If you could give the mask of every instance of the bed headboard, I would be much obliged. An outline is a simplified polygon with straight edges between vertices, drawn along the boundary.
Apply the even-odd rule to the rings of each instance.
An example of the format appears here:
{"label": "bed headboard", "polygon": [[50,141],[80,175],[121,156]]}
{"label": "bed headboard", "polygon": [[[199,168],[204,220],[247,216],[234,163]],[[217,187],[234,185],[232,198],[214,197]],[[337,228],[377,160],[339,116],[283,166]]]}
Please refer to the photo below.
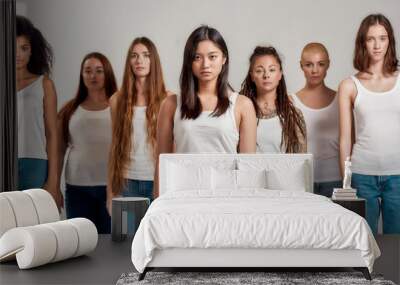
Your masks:
{"label": "bed headboard", "polygon": [[305,191],[313,193],[313,159],[312,154],[161,154],[159,162],[159,194],[161,195],[166,192],[171,179],[173,179],[171,173],[172,166],[177,164],[188,168],[192,167],[211,166],[220,169],[270,169],[274,170],[283,177],[289,177],[293,171],[301,171],[300,175],[304,175]]}

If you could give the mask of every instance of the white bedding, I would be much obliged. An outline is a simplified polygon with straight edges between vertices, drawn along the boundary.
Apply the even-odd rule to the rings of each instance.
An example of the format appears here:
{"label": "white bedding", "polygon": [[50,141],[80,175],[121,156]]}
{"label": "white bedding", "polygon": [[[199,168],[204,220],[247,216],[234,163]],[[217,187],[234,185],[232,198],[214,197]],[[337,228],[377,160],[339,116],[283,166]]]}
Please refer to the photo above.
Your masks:
{"label": "white bedding", "polygon": [[362,217],[332,202],[328,198],[306,192],[292,191],[275,191],[263,189],[243,189],[239,191],[220,191],[211,193],[195,191],[173,192],[164,194],[153,202],[141,222],[132,244],[132,261],[136,269],[141,273],[152,258],[155,249],[175,248],[257,248],[322,249],[356,249],[360,251],[366,265],[372,273],[373,262],[380,254],[379,249],[367,223]]}

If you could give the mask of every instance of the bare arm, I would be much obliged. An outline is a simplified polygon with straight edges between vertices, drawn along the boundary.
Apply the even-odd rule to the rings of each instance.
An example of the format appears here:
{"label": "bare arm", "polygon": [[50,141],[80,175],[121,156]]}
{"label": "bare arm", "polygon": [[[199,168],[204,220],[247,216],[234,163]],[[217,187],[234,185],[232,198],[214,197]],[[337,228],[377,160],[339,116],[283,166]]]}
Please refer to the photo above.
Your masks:
{"label": "bare arm", "polygon": [[355,140],[354,138],[354,134],[353,103],[357,94],[357,91],[355,86],[351,79],[346,79],[340,83],[338,92],[339,100],[339,144],[340,150],[339,154],[340,164],[340,170],[343,177],[344,171],[344,162],[347,157],[351,156],[352,150],[353,145]]}
{"label": "bare arm", "polygon": [[305,120],[301,110],[296,108],[296,110],[300,116],[301,120],[301,125],[304,131],[304,136],[302,133],[299,127],[297,125],[296,127],[297,137],[298,135],[300,147],[299,148],[299,153],[307,153],[307,132]]}
{"label": "bare arm", "polygon": [[237,119],[236,120],[237,124],[239,127],[239,153],[256,153],[256,140],[257,122],[255,110],[253,104],[250,99],[242,95],[239,95],[237,105],[235,112],[235,117],[239,119],[239,123]]}
{"label": "bare arm", "polygon": [[[115,143],[114,132],[114,124],[116,120],[117,108],[118,92],[115,92],[111,97],[109,101],[110,102],[111,122],[112,130],[111,128],[112,140],[111,145],[109,153],[108,165],[110,164],[112,153],[112,148]],[[106,206],[109,213],[111,216],[111,209],[112,199],[114,195],[112,191],[112,187],[110,179],[110,169],[108,166],[108,177],[107,181],[108,181],[106,190],[107,194],[106,202]]]}
{"label": "bare arm", "polygon": [[159,155],[163,153],[172,153],[174,149],[173,126],[174,128],[174,116],[176,108],[176,96],[169,96],[164,99],[161,105],[160,110],[158,117],[157,128],[157,154],[156,165],[155,169],[153,195],[156,199],[159,195],[159,180],[158,182],[159,174]]}
{"label": "bare arm", "polygon": [[67,149],[67,144],[65,143],[63,131],[62,126],[62,118],[60,112],[57,119],[57,131],[58,155],[58,189],[62,189],[60,187],[62,172],[64,163],[65,153]]}
{"label": "bare arm", "polygon": [[44,187],[53,197],[55,201],[58,208],[63,207],[63,198],[59,186],[60,183],[58,174],[59,174],[58,168],[59,160],[57,124],[57,97],[55,87],[53,81],[47,77],[44,77],[43,81],[44,97],[43,101],[44,111],[45,134],[46,138],[46,148],[48,160],[48,175],[47,180]]}

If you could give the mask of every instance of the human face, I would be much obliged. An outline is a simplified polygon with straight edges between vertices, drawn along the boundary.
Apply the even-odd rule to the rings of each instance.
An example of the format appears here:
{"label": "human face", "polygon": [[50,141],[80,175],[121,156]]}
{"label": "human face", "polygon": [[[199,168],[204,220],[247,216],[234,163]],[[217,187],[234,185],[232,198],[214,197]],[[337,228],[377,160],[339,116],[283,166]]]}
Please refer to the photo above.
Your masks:
{"label": "human face", "polygon": [[213,42],[209,40],[204,40],[198,43],[195,54],[192,64],[192,71],[195,77],[201,82],[209,82],[216,81],[226,61],[226,58],[223,53],[221,49]]}
{"label": "human face", "polygon": [[105,76],[104,72],[104,68],[100,60],[96,58],[88,58],[84,63],[82,73],[83,80],[85,85],[88,89],[89,90],[102,90],[104,87]]}
{"label": "human face", "polygon": [[311,85],[320,85],[324,80],[326,76],[329,65],[329,60],[328,56],[325,52],[316,50],[312,51],[305,51],[302,56],[301,63],[301,69],[303,70],[307,83]]}
{"label": "human face", "polygon": [[31,45],[29,39],[25,36],[18,36],[16,39],[16,48],[17,46],[16,53],[16,69],[21,69],[26,68],[29,62],[31,55]]}
{"label": "human face", "polygon": [[372,62],[376,62],[383,61],[387,52],[389,44],[389,39],[388,34],[386,30],[381,24],[376,24],[369,27],[366,37],[366,43],[365,41],[367,51],[370,58]]}
{"label": "human face", "polygon": [[135,45],[134,45],[131,51],[130,56],[130,62],[131,68],[133,73],[136,78],[145,77],[149,76],[150,70],[150,53],[148,49],[145,45],[139,43]]}
{"label": "human face", "polygon": [[250,72],[251,79],[255,84],[257,89],[257,93],[264,93],[268,92],[275,91],[282,77],[282,72],[279,63],[275,57],[271,55],[266,55],[257,57],[256,58]]}

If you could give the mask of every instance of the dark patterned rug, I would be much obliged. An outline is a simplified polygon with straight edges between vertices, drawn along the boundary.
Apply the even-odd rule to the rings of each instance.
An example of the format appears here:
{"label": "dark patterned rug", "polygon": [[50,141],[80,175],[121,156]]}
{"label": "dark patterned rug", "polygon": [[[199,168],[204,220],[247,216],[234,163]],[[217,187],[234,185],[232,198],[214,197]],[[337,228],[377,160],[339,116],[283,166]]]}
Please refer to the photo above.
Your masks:
{"label": "dark patterned rug", "polygon": [[348,285],[368,284],[369,285],[396,285],[392,281],[384,280],[381,275],[372,275],[373,281],[366,280],[361,272],[156,272],[152,271],[147,273],[144,280],[138,281],[139,273],[132,273],[122,274],[116,284],[118,285],[149,284],[155,284],[159,285],[168,284],[174,285],[199,284],[211,284],[215,285],[219,284],[226,285],[238,284],[239,285],[248,284],[287,285],[301,284]]}

